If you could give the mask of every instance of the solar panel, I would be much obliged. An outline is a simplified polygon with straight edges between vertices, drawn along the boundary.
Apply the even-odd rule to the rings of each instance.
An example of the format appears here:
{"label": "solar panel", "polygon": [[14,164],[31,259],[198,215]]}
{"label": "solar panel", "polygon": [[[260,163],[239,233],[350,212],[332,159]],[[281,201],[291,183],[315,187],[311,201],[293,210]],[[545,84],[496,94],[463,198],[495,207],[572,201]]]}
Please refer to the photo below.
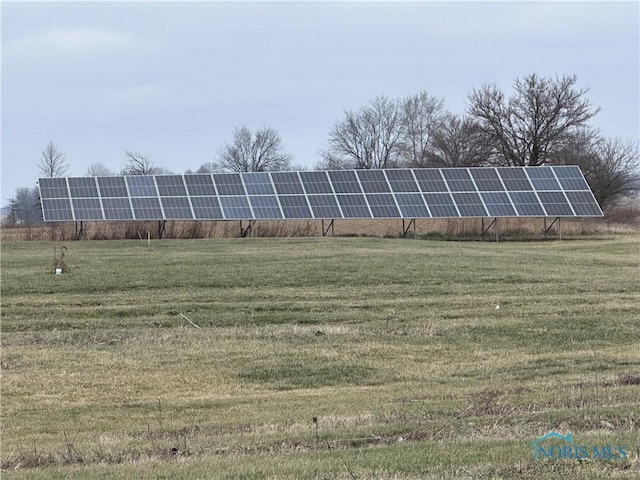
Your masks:
{"label": "solar panel", "polygon": [[72,198],[86,198],[90,197],[95,198],[99,197],[98,189],[95,178],[91,177],[72,177],[68,179],[70,194]]}
{"label": "solar panel", "polygon": [[334,193],[326,171],[304,171],[299,174],[307,194],[327,194]]}
{"label": "solar panel", "polygon": [[414,170],[414,173],[422,192],[428,193],[435,192],[448,192],[448,188],[444,181],[440,169],[425,169],[423,170]]}
{"label": "solar panel", "polygon": [[314,217],[318,219],[329,219],[342,218],[343,216],[335,196],[326,194],[324,195],[309,195],[308,198]]}
{"label": "solar panel", "polygon": [[42,198],[43,217],[45,221],[73,221],[74,219],[70,201],[68,198]]}
{"label": "solar panel", "polygon": [[162,197],[160,198],[164,214],[164,218],[169,219],[190,220],[194,218],[188,197]]}
{"label": "solar panel", "polygon": [[103,198],[102,201],[104,212],[105,220],[134,220],[131,204],[129,198]]}
{"label": "solar panel", "polygon": [[524,170],[528,175],[533,185],[536,190],[562,190],[556,179],[551,167],[539,167],[531,168],[531,167]]}
{"label": "solar panel", "polygon": [[132,197],[131,200],[135,218],[139,220],[154,220],[160,218],[165,218],[158,198],[146,197]]}
{"label": "solar panel", "polygon": [[272,175],[272,179],[278,194],[304,194],[304,190],[298,176],[297,172],[274,172]]}
{"label": "solar panel", "polygon": [[103,213],[100,201],[98,198],[72,198],[72,204],[75,215],[75,220],[103,220]]}
{"label": "solar panel", "polygon": [[601,216],[602,212],[595,200],[592,193],[589,191],[567,191],[566,195],[574,210],[577,216]]}
{"label": "solar panel", "polygon": [[553,170],[564,190],[572,190],[581,191],[590,190],[580,170],[577,166],[555,166]]}
{"label": "solar panel", "polygon": [[187,195],[186,189],[182,175],[165,175],[156,177],[156,182],[159,194],[162,197],[183,197]]}
{"label": "solar panel", "polygon": [[276,194],[268,172],[259,172],[257,173],[243,173],[242,176],[248,195],[271,195]]}
{"label": "solar panel", "polygon": [[494,191],[492,192],[504,191],[504,187],[495,169],[471,168],[469,170],[479,191]]}
{"label": "solar panel", "polygon": [[43,199],[51,199],[68,198],[69,195],[66,178],[42,178],[39,180],[40,196]]}
{"label": "solar panel", "polygon": [[239,196],[227,196],[219,198],[222,209],[223,210],[225,219],[253,219],[254,217],[248,202],[247,197]]}
{"label": "solar panel", "polygon": [[456,203],[461,216],[464,217],[484,217],[491,216],[487,212],[478,193],[457,192],[453,192],[452,196]]}
{"label": "solar panel", "polygon": [[501,168],[495,169],[501,178],[503,183],[508,191],[527,191],[534,190],[523,168],[511,167],[509,168]]}
{"label": "solar panel", "polygon": [[291,219],[298,219],[313,218],[312,214],[305,196],[303,195],[283,195],[279,197],[285,219],[286,218]]}
{"label": "solar panel", "polygon": [[538,217],[545,216],[545,212],[535,192],[529,191],[516,191],[514,192],[509,192],[509,196],[517,212],[518,216],[531,216]]}
{"label": "solar panel", "polygon": [[385,193],[391,191],[383,170],[360,170],[356,172],[362,188],[365,193]]}
{"label": "solar panel", "polygon": [[548,192],[540,191],[538,195],[548,215],[553,216],[574,216],[574,213],[563,192],[549,191]]}
{"label": "solar panel", "polygon": [[219,195],[245,195],[245,191],[240,174],[234,173],[229,174],[213,174],[214,181]]}
{"label": "solar panel", "polygon": [[97,177],[97,180],[100,192],[100,196],[104,198],[107,197],[129,197],[127,188],[124,177]]}
{"label": "solar panel", "polygon": [[260,196],[248,196],[253,212],[255,219],[281,219],[283,216],[277,197],[274,195],[264,195]]}
{"label": "solar panel", "polygon": [[495,217],[511,217],[518,216],[507,194],[503,192],[483,192],[480,194],[490,216]]}
{"label": "solar panel", "polygon": [[217,194],[213,182],[212,176],[209,174],[195,174],[193,175],[185,175],[184,178],[188,193],[191,197],[198,196],[216,196]]}
{"label": "solar panel", "polygon": [[195,219],[202,220],[213,220],[224,219],[224,217],[220,205],[218,197],[210,196],[193,196],[191,200]]}
{"label": "solar panel", "polygon": [[476,192],[477,190],[467,169],[446,168],[441,170],[442,173],[451,192]]}
{"label": "solar panel", "polygon": [[446,218],[459,217],[460,215],[456,207],[450,194],[448,193],[425,193],[423,196],[433,217]]}
{"label": "solar panel", "polygon": [[390,185],[393,192],[400,193],[419,192],[420,190],[418,186],[411,170],[407,169],[387,169],[385,172]]}
{"label": "solar panel", "polygon": [[344,218],[371,218],[372,216],[363,195],[353,194],[348,195],[337,195],[337,199],[343,213]]}
{"label": "solar panel", "polygon": [[291,219],[515,217],[580,217],[603,216],[602,212],[579,168],[575,166],[527,167],[360,170],[307,171],[297,172],[257,172],[178,175],[47,178],[38,179],[44,221],[143,220],[223,220]]}
{"label": "solar panel", "polygon": [[366,198],[369,204],[373,217],[380,218],[392,218],[401,216],[395,201],[393,195],[389,194],[367,194]]}
{"label": "solar panel", "polygon": [[154,197],[158,195],[155,184],[154,177],[152,176],[127,176],[125,179],[128,186],[130,197]]}
{"label": "solar panel", "polygon": [[336,194],[343,193],[363,193],[356,175],[355,171],[345,170],[341,170],[339,171],[329,171],[328,174]]}
{"label": "solar panel", "polygon": [[401,216],[405,218],[428,218],[430,215],[426,207],[423,196],[417,193],[397,193],[395,197],[401,212]]}

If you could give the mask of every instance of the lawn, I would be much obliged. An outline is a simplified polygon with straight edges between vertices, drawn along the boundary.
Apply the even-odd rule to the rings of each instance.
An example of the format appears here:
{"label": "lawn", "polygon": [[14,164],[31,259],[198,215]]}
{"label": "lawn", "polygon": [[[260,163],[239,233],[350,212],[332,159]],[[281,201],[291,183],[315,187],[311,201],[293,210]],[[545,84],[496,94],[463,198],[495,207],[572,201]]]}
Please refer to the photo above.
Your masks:
{"label": "lawn", "polygon": [[[61,242],[3,242],[2,247],[1,458],[3,478],[199,479],[203,478],[360,479],[475,478],[636,478],[640,477],[640,235],[589,236],[561,241],[461,242],[368,238],[300,238],[68,242],[64,260],[71,270],[61,275],[51,274],[55,249],[59,255]],[[533,459],[533,440],[552,431],[571,433],[578,445],[623,447],[626,459]]]}

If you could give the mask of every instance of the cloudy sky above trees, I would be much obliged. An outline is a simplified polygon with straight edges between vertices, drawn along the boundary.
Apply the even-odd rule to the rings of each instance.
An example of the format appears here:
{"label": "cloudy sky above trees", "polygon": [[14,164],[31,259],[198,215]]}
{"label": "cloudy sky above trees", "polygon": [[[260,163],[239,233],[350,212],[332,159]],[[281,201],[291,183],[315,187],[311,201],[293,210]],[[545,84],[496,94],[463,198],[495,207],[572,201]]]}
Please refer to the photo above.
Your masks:
{"label": "cloudy sky above trees", "polygon": [[234,127],[273,128],[281,135],[285,151],[294,156],[293,165],[311,169],[320,159],[318,151],[326,147],[329,131],[347,109],[356,110],[381,94],[395,99],[423,91],[444,100],[446,110],[463,114],[471,90],[492,82],[508,93],[515,79],[534,72],[542,76],[576,74],[579,88],[588,88],[590,103],[603,109],[589,124],[600,128],[605,136],[638,141],[640,128],[639,4],[635,2],[317,2],[144,2],[2,2],[2,204],[20,187],[35,185],[41,152],[50,140],[62,148],[70,165],[69,175],[83,175],[90,164],[99,162],[117,172],[126,161],[125,150],[144,152],[158,165],[179,174],[214,160],[221,146],[231,139]]}

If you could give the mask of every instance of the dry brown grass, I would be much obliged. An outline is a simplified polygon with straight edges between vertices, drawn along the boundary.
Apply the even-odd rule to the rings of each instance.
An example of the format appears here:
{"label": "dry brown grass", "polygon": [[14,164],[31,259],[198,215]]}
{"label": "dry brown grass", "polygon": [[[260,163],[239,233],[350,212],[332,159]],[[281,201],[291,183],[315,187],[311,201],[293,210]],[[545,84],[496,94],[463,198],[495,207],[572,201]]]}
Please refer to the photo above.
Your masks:
{"label": "dry brown grass", "polygon": [[[612,208],[603,219],[564,219],[550,228],[548,235],[554,237],[560,235],[567,236],[630,233],[640,232],[640,206],[631,204]],[[415,224],[415,235],[419,237],[450,239],[471,239],[482,238],[483,224],[482,219],[417,219]],[[166,221],[164,238],[184,239],[205,238],[232,238],[241,236],[240,221]],[[155,221],[142,222],[84,222],[83,239],[105,240],[158,238],[159,223]],[[328,230],[328,235],[343,236],[400,237],[403,233],[403,221],[398,219],[383,219],[379,220],[334,220],[333,231]],[[248,232],[248,237],[317,237],[323,234],[322,222],[318,220],[256,221]],[[15,228],[1,228],[1,241],[66,241],[76,239],[76,225],[72,222]],[[544,236],[545,224],[544,219],[532,218],[503,218],[498,220],[498,233],[501,238],[539,239]],[[488,228],[492,219],[484,219],[485,239],[495,239],[495,226]],[[244,221],[241,226],[246,229],[250,222]],[[412,236],[414,231],[412,227],[406,234]],[[547,220],[547,226],[551,225],[551,220]],[[325,228],[330,225],[325,220]]]}

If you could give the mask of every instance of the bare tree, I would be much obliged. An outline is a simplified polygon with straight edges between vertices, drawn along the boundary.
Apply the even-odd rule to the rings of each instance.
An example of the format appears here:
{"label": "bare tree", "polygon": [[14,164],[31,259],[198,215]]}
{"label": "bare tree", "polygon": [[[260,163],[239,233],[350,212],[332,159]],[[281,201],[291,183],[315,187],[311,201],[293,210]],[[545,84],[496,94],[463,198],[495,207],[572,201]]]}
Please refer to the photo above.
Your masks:
{"label": "bare tree", "polygon": [[115,172],[110,169],[103,164],[98,162],[93,163],[86,169],[85,176],[110,176],[115,175]]}
{"label": "bare tree", "polygon": [[486,136],[477,121],[470,117],[447,113],[441,120],[431,135],[431,146],[425,153],[424,163],[418,166],[439,167],[469,167],[486,165],[490,157],[492,149],[487,144]]}
{"label": "bare tree", "polygon": [[69,167],[62,149],[54,143],[50,141],[41,153],[41,157],[38,168],[43,177],[47,177],[51,178],[56,177],[62,177],[68,171]]}
{"label": "bare tree", "polygon": [[293,156],[283,152],[282,139],[276,130],[265,127],[253,133],[248,127],[244,126],[234,129],[232,141],[223,146],[220,151],[218,162],[211,166],[214,170],[219,170],[235,172],[256,172],[289,170]]}
{"label": "bare tree", "polygon": [[221,168],[219,164],[215,162],[205,162],[197,169],[196,173],[213,173],[219,171],[221,171]]}
{"label": "bare tree", "polygon": [[30,187],[21,187],[16,190],[14,197],[9,200],[9,205],[10,209],[8,222],[9,226],[18,225],[31,225],[42,221],[38,187],[28,188]]}
{"label": "bare tree", "polygon": [[125,163],[121,171],[121,175],[155,175],[159,174],[170,173],[167,169],[162,168],[155,165],[148,154],[144,153],[136,152],[125,150],[125,154],[127,158]]}
{"label": "bare tree", "polygon": [[441,119],[444,101],[436,98],[423,91],[402,100],[401,105],[403,129],[403,153],[404,161],[407,165],[417,167],[426,166],[432,145],[432,137]]}
{"label": "bare tree", "polygon": [[375,99],[368,105],[355,112],[351,111],[345,111],[345,118],[337,123],[329,133],[328,149],[321,152],[325,163],[365,169],[380,168],[391,168],[398,165],[402,155],[402,135],[403,131],[402,116],[399,102],[383,96]]}
{"label": "bare tree", "polygon": [[575,89],[577,76],[564,76],[560,78],[542,78],[535,74],[531,74],[522,79],[517,79],[514,84],[514,95],[507,99],[496,85],[486,85],[472,93],[469,97],[470,104],[469,113],[478,120],[491,141],[495,155],[494,161],[499,164],[521,166],[534,166],[548,163],[550,159],[563,145],[568,135],[577,128],[584,126],[588,120],[598,113],[599,109],[592,106],[585,97],[588,91]]}

